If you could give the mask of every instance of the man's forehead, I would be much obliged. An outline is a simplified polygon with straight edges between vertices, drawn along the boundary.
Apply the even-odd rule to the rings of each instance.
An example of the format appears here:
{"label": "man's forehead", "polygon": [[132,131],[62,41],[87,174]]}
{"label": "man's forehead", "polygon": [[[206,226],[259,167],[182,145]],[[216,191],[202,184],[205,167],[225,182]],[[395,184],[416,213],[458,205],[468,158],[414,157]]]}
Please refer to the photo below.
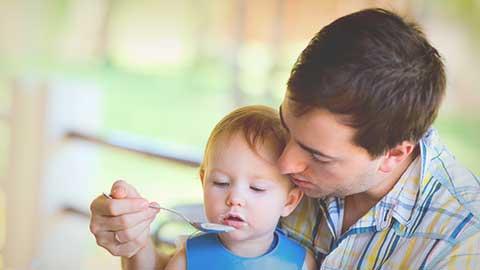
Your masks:
{"label": "man's forehead", "polygon": [[280,105],[279,108],[279,114],[280,118],[282,121],[283,124],[284,122],[285,115],[286,113],[290,114],[291,101],[290,101],[286,96]]}
{"label": "man's forehead", "polygon": [[301,147],[313,153],[318,152],[325,156],[336,156],[330,146],[340,146],[338,144],[354,146],[353,140],[355,132],[355,129],[344,122],[347,116],[335,114],[325,109],[308,107],[303,109],[303,114],[297,114],[302,108],[296,108],[302,105],[294,101],[285,99],[279,109],[280,118],[284,126],[294,138]]}
{"label": "man's forehead", "polygon": [[289,131],[288,127],[285,122],[284,115],[284,108],[281,104],[278,111],[280,120],[283,127]]}
{"label": "man's forehead", "polygon": [[299,118],[302,118],[303,115],[305,115],[306,111],[305,109],[303,114],[299,112],[301,104],[298,103],[287,98],[285,98],[283,102],[279,107],[279,115],[282,125],[289,131],[292,120],[294,122],[300,120]]}
{"label": "man's forehead", "polygon": [[322,115],[328,115],[328,119],[329,118],[338,124],[342,126],[347,126],[345,127],[351,128],[350,124],[352,120],[352,116],[334,113],[330,111],[326,108],[319,107],[315,107],[310,105],[303,104],[297,101],[291,99],[286,96],[279,107],[279,114],[281,119],[285,120],[287,114],[289,119],[294,118],[303,118],[301,117],[308,114],[313,115],[318,114],[318,112],[322,112]]}
{"label": "man's forehead", "polygon": [[284,114],[282,115],[285,116],[285,114],[292,115],[293,113],[293,116],[298,117],[308,113],[309,112],[315,109],[315,107],[311,105],[304,104],[298,101],[296,101],[286,96],[282,102],[280,106],[279,112]]}
{"label": "man's forehead", "polygon": [[288,97],[285,97],[282,101],[282,102],[279,107],[279,111],[281,114],[281,112],[286,110],[289,106],[289,104],[290,102]]}

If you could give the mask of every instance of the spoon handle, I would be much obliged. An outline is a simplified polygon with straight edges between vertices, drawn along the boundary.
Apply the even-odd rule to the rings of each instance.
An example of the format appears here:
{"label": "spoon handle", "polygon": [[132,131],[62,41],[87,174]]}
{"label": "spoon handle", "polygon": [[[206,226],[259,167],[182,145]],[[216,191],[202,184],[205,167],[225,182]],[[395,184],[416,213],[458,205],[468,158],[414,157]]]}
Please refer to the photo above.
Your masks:
{"label": "spoon handle", "polygon": [[148,206],[152,208],[165,210],[174,214],[181,217],[183,219],[189,223],[192,223],[188,218],[179,212],[176,211],[172,209],[159,206]]}

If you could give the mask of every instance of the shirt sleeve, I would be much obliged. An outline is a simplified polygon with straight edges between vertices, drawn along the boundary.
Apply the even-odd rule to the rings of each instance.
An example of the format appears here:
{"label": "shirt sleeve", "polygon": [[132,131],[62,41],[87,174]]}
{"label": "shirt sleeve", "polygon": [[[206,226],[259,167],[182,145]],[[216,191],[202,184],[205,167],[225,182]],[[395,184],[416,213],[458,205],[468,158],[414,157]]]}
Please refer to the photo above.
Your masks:
{"label": "shirt sleeve", "polygon": [[457,243],[439,254],[432,260],[430,265],[425,268],[428,269],[459,269],[472,270],[477,269],[480,264],[480,231],[477,231],[470,235],[470,236],[458,241]]}

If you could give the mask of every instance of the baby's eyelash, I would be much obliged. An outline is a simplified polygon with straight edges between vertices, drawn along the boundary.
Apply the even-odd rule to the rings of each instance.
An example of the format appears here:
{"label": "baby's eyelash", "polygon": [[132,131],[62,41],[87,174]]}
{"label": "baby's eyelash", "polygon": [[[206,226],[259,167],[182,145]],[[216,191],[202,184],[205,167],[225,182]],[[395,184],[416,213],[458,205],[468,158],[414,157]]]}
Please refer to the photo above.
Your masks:
{"label": "baby's eyelash", "polygon": [[255,191],[258,192],[262,192],[266,191],[266,189],[252,186],[250,188]]}
{"label": "baby's eyelash", "polygon": [[227,186],[230,184],[227,182],[223,182],[213,181],[213,184],[217,186]]}

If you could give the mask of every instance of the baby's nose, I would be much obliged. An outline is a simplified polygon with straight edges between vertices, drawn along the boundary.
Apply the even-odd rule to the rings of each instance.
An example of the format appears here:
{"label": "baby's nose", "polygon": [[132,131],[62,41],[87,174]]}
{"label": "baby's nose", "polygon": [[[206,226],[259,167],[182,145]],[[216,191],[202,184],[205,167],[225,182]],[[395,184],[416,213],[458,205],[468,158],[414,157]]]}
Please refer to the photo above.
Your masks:
{"label": "baby's nose", "polygon": [[241,194],[239,194],[239,192],[232,191],[229,195],[226,202],[228,206],[238,206],[242,207],[245,206],[245,200]]}

